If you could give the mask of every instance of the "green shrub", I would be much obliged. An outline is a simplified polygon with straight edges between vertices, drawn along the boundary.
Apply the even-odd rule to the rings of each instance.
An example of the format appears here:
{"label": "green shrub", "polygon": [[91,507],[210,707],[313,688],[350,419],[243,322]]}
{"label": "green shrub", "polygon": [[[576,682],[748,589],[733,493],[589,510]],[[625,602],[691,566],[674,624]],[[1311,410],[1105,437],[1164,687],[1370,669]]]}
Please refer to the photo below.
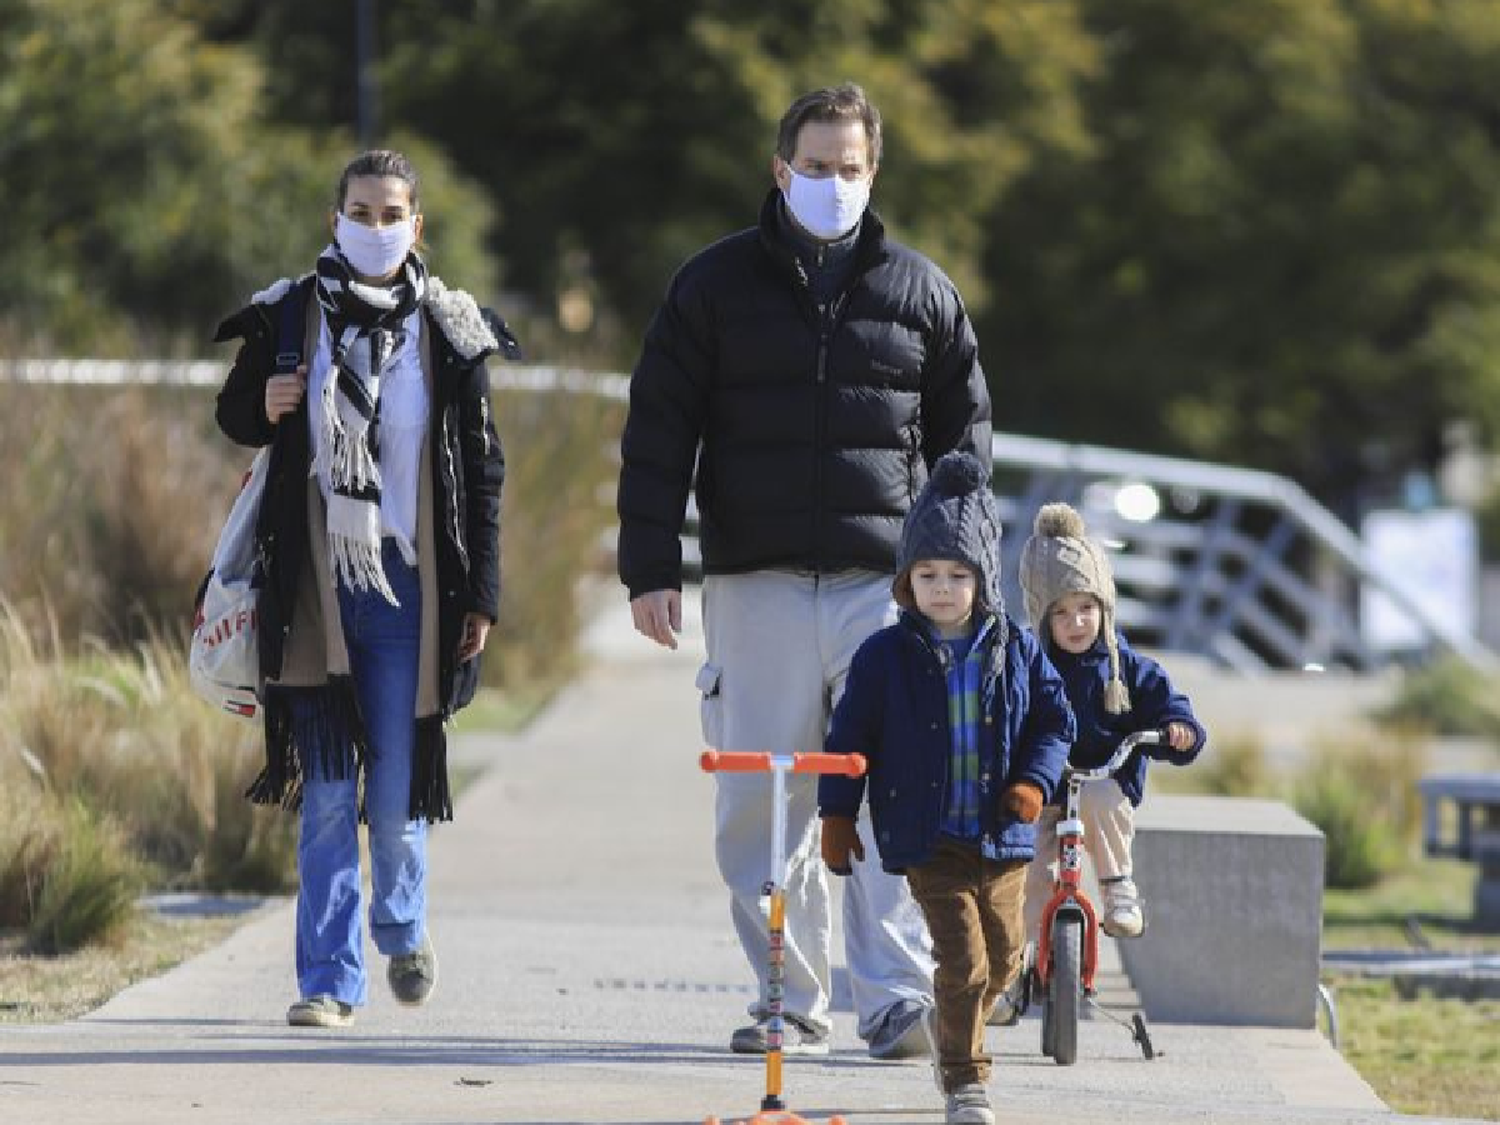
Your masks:
{"label": "green shrub", "polygon": [[1264,796],[1272,787],[1269,765],[1264,747],[1258,738],[1247,735],[1238,735],[1212,741],[1203,755],[1187,769],[1178,772],[1191,775],[1191,783],[1196,791],[1218,796],[1233,797]]}
{"label": "green shrub", "polygon": [[1410,672],[1404,677],[1394,700],[1375,716],[1382,722],[1421,728],[1440,735],[1469,735],[1500,739],[1500,681],[1479,671],[1456,656]]}
{"label": "green shrub", "polygon": [[68,953],[91,943],[113,940],[134,915],[136,901],[145,883],[140,865],[131,857],[119,828],[75,799],[62,805],[60,829],[55,847],[48,849],[34,876],[37,889],[34,908],[26,926],[28,943],[35,952],[46,954]]}
{"label": "green shrub", "polygon": [[1323,831],[1325,838],[1325,883],[1332,888],[1350,889],[1371,887],[1407,859],[1420,828],[1421,807],[1416,783],[1426,769],[1427,745],[1415,734],[1398,730],[1371,734],[1352,744],[1325,742],[1314,747],[1311,757],[1291,784],[1291,800],[1296,810]]}
{"label": "green shrub", "polygon": [[1345,776],[1327,772],[1315,772],[1298,781],[1294,789],[1294,805],[1299,812],[1323,831],[1325,838],[1325,882],[1328,887],[1347,889],[1370,887],[1395,866],[1398,853],[1387,826],[1373,817],[1363,803],[1363,795],[1357,782]]}

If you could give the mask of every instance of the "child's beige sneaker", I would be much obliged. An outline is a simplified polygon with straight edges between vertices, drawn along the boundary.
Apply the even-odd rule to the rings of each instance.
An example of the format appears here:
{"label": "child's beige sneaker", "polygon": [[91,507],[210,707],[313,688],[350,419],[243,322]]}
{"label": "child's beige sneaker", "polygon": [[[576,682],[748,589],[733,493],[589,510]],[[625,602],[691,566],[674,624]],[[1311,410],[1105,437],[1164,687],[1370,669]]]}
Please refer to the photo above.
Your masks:
{"label": "child's beige sneaker", "polygon": [[1138,890],[1132,878],[1122,877],[1116,879],[1101,881],[1105,909],[1102,924],[1105,933],[1115,938],[1132,938],[1140,936],[1146,926]]}

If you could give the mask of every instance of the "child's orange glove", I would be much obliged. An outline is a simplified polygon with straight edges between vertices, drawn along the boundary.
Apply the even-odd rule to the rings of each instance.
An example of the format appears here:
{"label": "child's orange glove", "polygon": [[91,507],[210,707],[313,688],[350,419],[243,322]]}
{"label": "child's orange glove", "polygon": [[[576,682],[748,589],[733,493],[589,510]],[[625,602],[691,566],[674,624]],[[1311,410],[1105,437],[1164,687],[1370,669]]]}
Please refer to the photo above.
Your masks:
{"label": "child's orange glove", "polygon": [[1014,815],[1024,823],[1035,823],[1040,817],[1043,806],[1043,797],[1040,788],[1032,782],[1022,781],[1008,786],[1001,794],[1001,809]]}
{"label": "child's orange glove", "polygon": [[863,847],[858,837],[854,817],[833,815],[822,817],[822,856],[825,863],[834,874],[844,876],[852,874],[852,860],[863,861],[865,856]]}

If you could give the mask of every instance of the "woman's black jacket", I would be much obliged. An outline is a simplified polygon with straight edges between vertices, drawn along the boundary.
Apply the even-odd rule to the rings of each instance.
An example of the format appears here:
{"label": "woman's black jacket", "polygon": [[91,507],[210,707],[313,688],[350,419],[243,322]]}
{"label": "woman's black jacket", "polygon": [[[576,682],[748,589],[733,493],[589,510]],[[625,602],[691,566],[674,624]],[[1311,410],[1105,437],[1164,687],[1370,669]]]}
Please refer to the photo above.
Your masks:
{"label": "woman's black jacket", "polygon": [[[445,717],[470,702],[477,685],[479,660],[457,661],[465,615],[472,612],[497,620],[500,594],[500,505],[505,462],[491,416],[487,358],[499,350],[510,354],[515,345],[498,319],[490,319],[468,295],[431,278],[423,311],[433,366],[429,434],[436,511],[434,517],[438,587],[438,692]],[[257,606],[260,666],[264,680],[279,679],[298,581],[309,558],[307,501],[311,448],[306,399],[275,427],[265,417],[265,385],[273,370],[281,302],[289,300],[314,304],[311,275],[296,281],[278,283],[220,325],[214,340],[244,340],[217,401],[216,420],[229,439],[248,447],[271,446],[265,495],[255,531],[262,586]]]}

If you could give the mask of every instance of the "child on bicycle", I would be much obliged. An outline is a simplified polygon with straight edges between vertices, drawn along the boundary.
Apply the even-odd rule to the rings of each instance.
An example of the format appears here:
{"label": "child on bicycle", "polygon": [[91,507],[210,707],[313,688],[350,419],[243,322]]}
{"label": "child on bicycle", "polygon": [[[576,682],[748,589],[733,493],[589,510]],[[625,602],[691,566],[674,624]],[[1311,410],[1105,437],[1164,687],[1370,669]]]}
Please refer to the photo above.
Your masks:
{"label": "child on bicycle", "polygon": [[[1085,847],[1093,861],[1103,898],[1102,929],[1113,937],[1128,938],[1141,935],[1146,922],[1132,864],[1134,811],[1143,798],[1149,757],[1183,766],[1195,759],[1205,746],[1206,734],[1185,695],[1175,690],[1161,664],[1131,649],[1115,627],[1116,590],[1109,561],[1101,544],[1087,537],[1083,518],[1068,504],[1056,503],[1042,507],[1021,556],[1020,579],[1028,617],[1065,682],[1079,730],[1069,760],[1082,770],[1106,764],[1123,737],[1141,729],[1166,729],[1168,743],[1141,747],[1113,778],[1084,783],[1080,795]],[[1044,858],[1031,863],[1025,892],[1027,939],[1037,940],[1042,911],[1052,887],[1055,858],[1044,850]],[[1040,839],[1053,839],[1060,808],[1048,807],[1038,825]]]}
{"label": "child on bicycle", "polygon": [[825,744],[830,752],[863,754],[869,762],[866,778],[826,775],[818,781],[823,859],[837,875],[865,858],[854,824],[867,787],[875,836],[884,870],[905,875],[933,938],[935,1010],[928,1023],[949,1123],[984,1125],[995,1121],[986,1091],[992,1060],[983,1052],[986,1015],[1019,972],[1024,936],[1021,897],[1036,838],[1034,823],[1057,787],[1075,729],[1061,680],[1030,632],[1017,627],[1005,613],[998,586],[1000,521],[984,469],[971,454],[953,451],[940,459],[905,520],[892,592],[902,611],[897,623],[875,633],[857,650]]}

